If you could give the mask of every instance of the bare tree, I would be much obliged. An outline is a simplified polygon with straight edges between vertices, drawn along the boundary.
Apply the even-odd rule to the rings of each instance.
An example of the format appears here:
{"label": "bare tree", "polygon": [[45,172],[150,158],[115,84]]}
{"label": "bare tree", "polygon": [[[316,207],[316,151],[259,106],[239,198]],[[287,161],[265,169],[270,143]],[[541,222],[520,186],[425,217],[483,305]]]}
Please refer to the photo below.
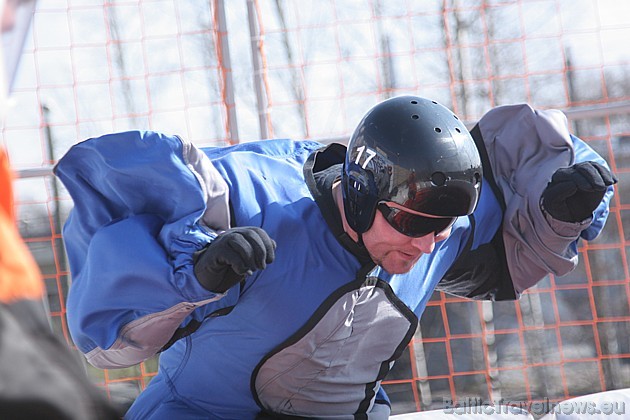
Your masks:
{"label": "bare tree", "polygon": [[282,40],[287,61],[289,65],[290,77],[290,90],[295,101],[298,105],[296,109],[304,127],[304,131],[307,132],[307,128],[308,126],[304,108],[305,96],[304,89],[301,76],[297,68],[295,56],[288,34],[288,28],[284,4],[283,0],[274,0],[275,9],[280,23]]}
{"label": "bare tree", "polygon": [[375,9],[377,32],[377,37],[379,42],[381,71],[382,75],[382,86],[384,93],[384,99],[391,97],[396,86],[395,77],[395,70],[392,62],[391,45],[391,39],[388,33],[383,26],[383,20],[377,17],[382,16],[382,5],[381,0],[375,0]]}
{"label": "bare tree", "polygon": [[126,76],[127,72],[125,58],[119,30],[119,18],[116,11],[116,6],[111,4],[107,4],[104,6],[107,19],[109,32],[112,42],[113,61],[118,67],[120,74],[121,92],[126,108],[126,113],[130,115],[133,121],[135,122],[135,106],[131,86],[129,80]]}

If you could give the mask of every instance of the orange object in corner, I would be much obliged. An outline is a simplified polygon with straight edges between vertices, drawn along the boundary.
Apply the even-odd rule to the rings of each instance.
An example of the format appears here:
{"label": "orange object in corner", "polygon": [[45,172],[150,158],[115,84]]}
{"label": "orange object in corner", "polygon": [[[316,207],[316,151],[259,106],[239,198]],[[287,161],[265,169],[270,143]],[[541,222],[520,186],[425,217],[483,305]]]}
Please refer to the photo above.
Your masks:
{"label": "orange object in corner", "polygon": [[16,226],[15,218],[12,183],[13,177],[5,150],[0,147],[0,302],[9,303],[24,299],[39,299],[43,296],[44,287],[39,269],[29,250],[23,241]]}

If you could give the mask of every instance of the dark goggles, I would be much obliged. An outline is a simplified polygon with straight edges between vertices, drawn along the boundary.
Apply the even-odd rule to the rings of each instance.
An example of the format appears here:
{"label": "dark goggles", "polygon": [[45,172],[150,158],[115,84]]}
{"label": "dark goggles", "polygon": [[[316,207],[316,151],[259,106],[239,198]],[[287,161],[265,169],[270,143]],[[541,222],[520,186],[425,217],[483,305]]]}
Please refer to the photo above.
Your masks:
{"label": "dark goggles", "polygon": [[376,208],[381,212],[385,219],[394,229],[403,234],[410,237],[421,237],[433,233],[435,236],[444,231],[453,225],[456,219],[455,217],[443,218],[434,218],[417,215],[405,211],[398,208],[388,206],[386,203],[380,202]]}

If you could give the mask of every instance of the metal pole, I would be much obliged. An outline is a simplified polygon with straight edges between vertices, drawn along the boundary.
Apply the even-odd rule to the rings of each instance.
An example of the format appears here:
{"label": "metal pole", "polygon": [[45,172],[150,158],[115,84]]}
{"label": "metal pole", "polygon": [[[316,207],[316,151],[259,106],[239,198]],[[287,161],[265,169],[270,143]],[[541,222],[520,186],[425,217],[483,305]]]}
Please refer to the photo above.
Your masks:
{"label": "metal pole", "polygon": [[250,41],[253,69],[253,76],[257,102],[258,116],[260,134],[260,138],[265,139],[269,138],[268,121],[269,112],[267,98],[263,86],[263,69],[261,57],[261,50],[260,46],[262,39],[256,13],[254,0],[247,0],[247,9],[250,37]]}
{"label": "metal pole", "polygon": [[623,101],[623,102],[599,104],[595,105],[580,107],[576,107],[563,110],[568,119],[573,120],[588,118],[605,117],[612,115],[626,114],[630,114],[630,101]]}
{"label": "metal pole", "polygon": [[[56,177],[52,177],[51,181],[52,185],[53,213],[53,224],[52,229],[53,243],[58,255],[59,271],[62,272],[66,270],[66,266],[65,249],[61,243],[62,225],[60,204],[59,197],[59,185]],[[54,153],[54,144],[49,115],[51,110],[44,104],[42,104],[41,109],[44,126],[44,132],[46,140],[48,156],[49,161],[53,164],[56,160],[56,157]]]}
{"label": "metal pole", "polygon": [[230,55],[224,0],[216,0],[216,9],[218,44],[219,54],[218,54],[222,71],[224,87],[225,103],[227,114],[227,120],[230,137],[229,142],[233,144],[239,143],[238,125],[235,107],[234,94],[234,87],[232,77],[232,68]]}
{"label": "metal pole", "polygon": [[53,167],[52,165],[42,167],[37,168],[33,168],[19,169],[14,171],[16,177],[21,179],[24,178],[34,178],[54,175],[52,171]]}

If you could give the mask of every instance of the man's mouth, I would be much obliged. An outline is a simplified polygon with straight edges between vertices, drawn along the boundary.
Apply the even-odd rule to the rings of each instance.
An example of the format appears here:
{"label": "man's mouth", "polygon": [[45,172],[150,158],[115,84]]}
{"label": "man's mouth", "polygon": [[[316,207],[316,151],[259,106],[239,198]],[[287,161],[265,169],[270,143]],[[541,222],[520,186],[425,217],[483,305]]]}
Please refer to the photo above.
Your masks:
{"label": "man's mouth", "polygon": [[398,250],[397,253],[404,259],[408,260],[412,260],[417,258],[420,256],[416,253],[411,253]]}

